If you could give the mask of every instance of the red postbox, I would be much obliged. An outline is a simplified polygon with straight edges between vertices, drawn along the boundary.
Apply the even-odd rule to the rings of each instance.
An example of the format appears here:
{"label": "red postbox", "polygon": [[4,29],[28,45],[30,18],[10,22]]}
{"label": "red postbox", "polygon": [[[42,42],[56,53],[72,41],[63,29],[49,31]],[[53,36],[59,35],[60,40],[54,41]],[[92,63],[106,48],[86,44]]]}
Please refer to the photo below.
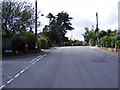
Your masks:
{"label": "red postbox", "polygon": [[26,41],[24,44],[24,51],[27,52],[28,52],[28,43]]}

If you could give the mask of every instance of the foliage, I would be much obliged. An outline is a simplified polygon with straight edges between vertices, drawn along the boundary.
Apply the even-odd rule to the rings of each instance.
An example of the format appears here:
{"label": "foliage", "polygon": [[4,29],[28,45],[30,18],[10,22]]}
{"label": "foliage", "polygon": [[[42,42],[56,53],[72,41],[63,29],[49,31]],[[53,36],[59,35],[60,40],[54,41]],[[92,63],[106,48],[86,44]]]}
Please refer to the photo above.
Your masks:
{"label": "foliage", "polygon": [[83,41],[76,40],[72,41],[74,40],[69,40],[68,42],[64,42],[64,45],[67,46],[82,46],[83,45]]}
{"label": "foliage", "polygon": [[24,43],[21,38],[20,40],[20,37],[15,37],[13,40],[12,45],[11,46],[12,50],[16,51],[16,50],[20,51],[24,51]]}
{"label": "foliage", "polygon": [[64,42],[65,47],[66,46],[72,46],[73,45],[73,41],[72,40],[68,40],[70,41]]}
{"label": "foliage", "polygon": [[26,31],[26,28],[30,26],[30,25],[34,23],[34,8],[32,8],[32,5],[25,2],[21,2],[16,1],[12,2],[1,2],[2,8],[1,14],[2,16],[1,23],[2,21],[2,29],[5,34],[3,34],[9,37],[13,36],[14,34],[18,34],[18,33]]}
{"label": "foliage", "polygon": [[95,38],[90,38],[89,43],[89,45],[94,46],[96,45],[96,41]]}
{"label": "foliage", "polygon": [[49,41],[48,43],[48,38],[42,37],[44,38],[38,38],[38,43],[40,48],[45,49],[50,47],[48,45]]}
{"label": "foliage", "polygon": [[83,34],[85,41],[87,44],[88,45],[92,45],[92,46],[96,44],[97,36],[96,37],[97,32],[96,34],[94,30],[93,27],[90,31],[88,27],[85,27],[85,33]]}
{"label": "foliage", "polygon": [[117,45],[118,43],[118,47],[116,47],[120,49],[120,41],[119,39]]}
{"label": "foliage", "polygon": [[70,22],[72,18],[68,16],[70,15],[65,12],[60,12],[62,13],[58,13],[55,17],[53,14],[49,13],[47,17],[47,18],[51,19],[49,21],[49,25],[46,25],[43,30],[44,34],[49,37],[52,43],[56,43],[56,44],[60,45],[68,39],[65,37],[65,35],[67,32],[67,30],[71,30],[74,29],[70,26],[72,25]]}
{"label": "foliage", "polygon": [[73,43],[73,46],[82,46],[82,43],[84,42],[80,41],[75,41],[77,42]]}
{"label": "foliage", "polygon": [[31,50],[35,49],[35,37],[33,33],[31,32],[24,32],[20,34],[21,41],[22,39],[23,41],[28,43],[28,47],[30,51]]}
{"label": "foliage", "polygon": [[111,31],[113,30],[108,29],[107,31],[103,30],[96,32],[95,31],[92,27],[92,31],[91,29],[90,31],[88,27],[85,27],[85,33],[83,34],[85,42],[87,43],[87,45],[95,46],[97,44],[99,46],[107,47],[108,48],[115,48],[115,44],[117,41],[116,37],[115,36],[117,32],[117,30]]}
{"label": "foliage", "polygon": [[31,50],[35,49],[35,38],[33,33],[29,32],[24,32],[17,35],[14,35],[13,39],[12,48],[14,50],[24,51],[24,43],[27,42],[28,43],[28,47],[30,51]]}
{"label": "foliage", "polygon": [[64,42],[64,45],[66,46],[70,46],[72,45],[68,42]]}

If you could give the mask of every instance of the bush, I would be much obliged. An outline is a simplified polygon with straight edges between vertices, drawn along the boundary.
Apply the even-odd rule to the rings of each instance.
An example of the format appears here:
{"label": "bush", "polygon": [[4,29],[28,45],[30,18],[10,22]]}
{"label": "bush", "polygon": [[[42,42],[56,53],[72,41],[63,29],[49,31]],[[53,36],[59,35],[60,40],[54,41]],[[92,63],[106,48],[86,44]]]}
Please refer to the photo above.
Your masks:
{"label": "bush", "polygon": [[64,42],[64,45],[67,46],[72,46],[72,45],[71,41],[67,41],[69,42]]}
{"label": "bush", "polygon": [[73,43],[73,46],[78,46],[77,43]]}
{"label": "bush", "polygon": [[27,42],[28,44],[28,49],[31,50],[35,49],[35,37],[33,33],[31,32],[24,32],[17,35],[15,35],[13,36],[12,49],[15,50],[22,51],[23,53],[24,49],[24,43]]}
{"label": "bush", "polygon": [[64,45],[67,46],[71,46],[69,42],[64,42]]}
{"label": "bush", "polygon": [[120,50],[120,40],[116,41],[119,42],[117,44],[117,48],[119,48]]}
{"label": "bush", "polygon": [[44,49],[48,48],[47,43],[48,45],[48,40],[45,38],[38,38],[38,43],[40,48]]}
{"label": "bush", "polygon": [[73,43],[73,46],[82,46],[83,42],[81,41],[75,41],[77,42]]}
{"label": "bush", "polygon": [[19,51],[23,51],[24,49],[24,42],[19,38],[14,38],[12,44],[12,46],[11,46],[14,51],[18,50]]}
{"label": "bush", "polygon": [[30,50],[36,49],[35,48],[35,35],[31,32],[23,32],[25,33],[21,33],[20,38],[23,42],[27,42],[28,44],[29,51]]}
{"label": "bush", "polygon": [[94,46],[96,45],[96,40],[93,38],[92,37],[89,41],[89,45]]}

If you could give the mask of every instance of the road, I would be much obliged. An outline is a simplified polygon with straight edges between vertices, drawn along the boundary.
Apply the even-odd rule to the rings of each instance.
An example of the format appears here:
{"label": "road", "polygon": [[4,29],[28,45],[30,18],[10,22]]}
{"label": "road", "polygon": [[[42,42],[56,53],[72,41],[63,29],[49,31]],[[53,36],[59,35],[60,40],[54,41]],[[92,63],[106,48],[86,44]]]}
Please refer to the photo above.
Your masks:
{"label": "road", "polygon": [[117,53],[110,52],[102,50],[98,48],[82,46],[73,46],[69,47],[59,47],[47,54],[41,55],[34,55],[29,57],[17,59],[8,60],[4,60],[3,63],[3,84],[1,88],[117,88],[118,86],[118,60]]}

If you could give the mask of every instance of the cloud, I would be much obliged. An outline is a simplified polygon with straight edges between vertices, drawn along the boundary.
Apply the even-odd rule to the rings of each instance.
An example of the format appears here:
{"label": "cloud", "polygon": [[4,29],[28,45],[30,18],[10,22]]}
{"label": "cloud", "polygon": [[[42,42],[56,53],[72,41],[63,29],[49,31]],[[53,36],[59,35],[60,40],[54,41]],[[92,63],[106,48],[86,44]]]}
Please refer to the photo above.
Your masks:
{"label": "cloud", "polygon": [[107,22],[108,20],[107,24],[114,24],[118,23],[118,13],[117,12],[118,10],[113,9],[110,14],[110,17],[109,15]]}
{"label": "cloud", "polygon": [[88,27],[95,24],[95,22],[86,18],[81,18],[77,20],[76,19],[72,21],[74,26],[82,27],[86,27],[87,26]]}

